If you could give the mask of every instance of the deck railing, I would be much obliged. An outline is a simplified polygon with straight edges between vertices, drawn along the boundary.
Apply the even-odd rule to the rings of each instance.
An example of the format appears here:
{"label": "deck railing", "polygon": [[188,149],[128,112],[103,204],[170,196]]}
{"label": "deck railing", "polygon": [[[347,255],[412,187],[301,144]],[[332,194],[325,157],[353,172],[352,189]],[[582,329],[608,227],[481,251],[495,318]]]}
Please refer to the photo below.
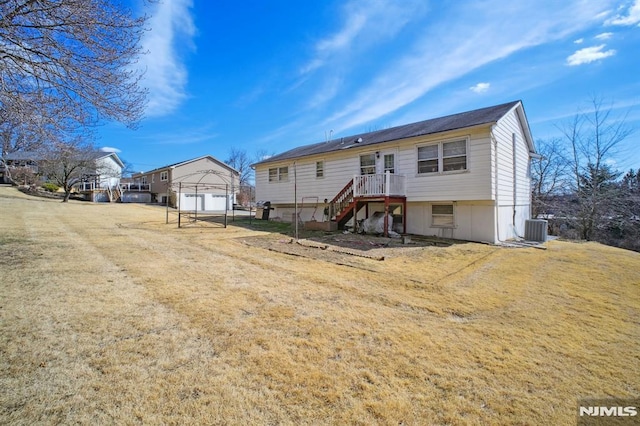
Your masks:
{"label": "deck railing", "polygon": [[134,183],[121,183],[120,186],[121,191],[145,192],[149,192],[150,190],[150,184]]}
{"label": "deck railing", "polygon": [[353,180],[353,193],[354,197],[373,196],[406,196],[406,177],[402,175],[392,174],[389,171],[384,174],[356,175]]}

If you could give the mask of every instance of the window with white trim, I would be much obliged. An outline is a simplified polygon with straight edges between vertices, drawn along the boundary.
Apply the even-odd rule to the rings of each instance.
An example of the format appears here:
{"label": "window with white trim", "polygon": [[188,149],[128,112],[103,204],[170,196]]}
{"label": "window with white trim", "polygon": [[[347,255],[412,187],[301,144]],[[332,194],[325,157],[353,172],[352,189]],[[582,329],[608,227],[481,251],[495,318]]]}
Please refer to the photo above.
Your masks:
{"label": "window with white trim", "polygon": [[144,185],[148,184],[147,183],[147,177],[145,176],[144,175],[141,179],[141,183]]}
{"label": "window with white trim", "polygon": [[370,154],[360,155],[360,174],[365,175],[376,174],[376,155],[374,153]]}
{"label": "window with white trim", "polygon": [[449,141],[443,141],[436,144],[432,144],[418,147],[418,155],[417,166],[418,174],[423,174],[444,172],[461,171],[467,170],[467,140],[464,139]]}
{"label": "window with white trim", "polygon": [[160,180],[163,181],[167,181],[168,179],[168,171],[163,171],[161,172],[160,173]]}
{"label": "window with white trim", "polygon": [[384,154],[383,159],[384,171],[386,175],[387,170],[388,171],[392,174],[396,173],[395,172],[395,155],[393,154]]}
{"label": "window with white trim", "polygon": [[316,178],[323,178],[324,176],[324,161],[317,161],[316,164]]}
{"label": "window with white trim", "polygon": [[454,208],[453,204],[432,204],[432,227],[445,227],[449,228],[454,227]]}
{"label": "window with white trim", "polygon": [[288,181],[288,166],[284,167],[269,168],[268,172],[268,181],[271,182],[275,182]]}

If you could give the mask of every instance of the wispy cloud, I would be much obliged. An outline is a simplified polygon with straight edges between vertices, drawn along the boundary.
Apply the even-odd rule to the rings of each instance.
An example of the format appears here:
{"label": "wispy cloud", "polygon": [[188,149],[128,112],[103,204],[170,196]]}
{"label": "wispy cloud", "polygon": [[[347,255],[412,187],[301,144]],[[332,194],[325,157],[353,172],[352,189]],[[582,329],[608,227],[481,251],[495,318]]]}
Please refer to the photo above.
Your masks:
{"label": "wispy cloud", "polygon": [[606,58],[615,55],[616,51],[612,49],[605,51],[603,51],[606,45],[602,43],[602,45],[585,48],[579,50],[574,53],[568,57],[566,63],[570,66],[575,66],[579,65],[586,64]]}
{"label": "wispy cloud", "polygon": [[352,51],[356,45],[360,49],[371,46],[377,41],[391,37],[395,34],[408,22],[420,14],[424,7],[424,2],[417,0],[408,0],[401,3],[391,0],[352,0],[345,3],[341,10],[342,23],[338,29],[317,41],[314,46],[312,57],[300,70],[303,75],[314,71],[330,63],[335,57]]}
{"label": "wispy cloud", "polygon": [[120,149],[113,147],[106,146],[100,148],[100,151],[105,152],[111,152],[120,153],[121,151]]}
{"label": "wispy cloud", "polygon": [[182,62],[183,58],[178,52],[185,50],[185,47],[193,47],[192,39],[196,31],[191,14],[192,0],[170,0],[157,3],[149,23],[150,30],[146,33],[142,43],[148,53],[141,58],[141,64],[146,70],[143,83],[149,90],[149,103],[146,111],[148,116],[164,116],[174,111],[187,96],[186,87],[188,76],[186,68]]}
{"label": "wispy cloud", "polygon": [[613,33],[611,32],[604,32],[606,33],[602,33],[595,36],[595,39],[602,40],[606,40],[610,39],[613,35]]}
{"label": "wispy cloud", "polygon": [[485,82],[481,82],[469,88],[472,91],[479,94],[484,93],[488,91],[490,87],[490,83]]}
{"label": "wispy cloud", "polygon": [[627,7],[625,4],[622,8],[622,12],[618,14],[614,17],[609,19],[604,23],[607,25],[611,25],[628,26],[638,24],[640,23],[640,0],[636,0]]}
{"label": "wispy cloud", "polygon": [[582,44],[584,42],[584,38],[580,38],[573,41],[575,42],[573,43],[578,44]]}
{"label": "wispy cloud", "polygon": [[[457,18],[428,27],[405,56],[395,60],[385,68],[343,108],[330,117],[325,124],[340,120],[341,125],[348,128],[374,120],[409,104],[440,85],[465,75],[486,64],[509,56],[524,49],[562,39],[593,24],[603,8],[594,2],[564,3],[550,14],[549,8],[538,8],[535,3],[513,3],[506,9],[503,2],[489,2],[477,6],[459,5],[457,9],[449,13]],[[498,19],[503,25],[494,25]],[[472,20],[477,25],[468,25]]]}

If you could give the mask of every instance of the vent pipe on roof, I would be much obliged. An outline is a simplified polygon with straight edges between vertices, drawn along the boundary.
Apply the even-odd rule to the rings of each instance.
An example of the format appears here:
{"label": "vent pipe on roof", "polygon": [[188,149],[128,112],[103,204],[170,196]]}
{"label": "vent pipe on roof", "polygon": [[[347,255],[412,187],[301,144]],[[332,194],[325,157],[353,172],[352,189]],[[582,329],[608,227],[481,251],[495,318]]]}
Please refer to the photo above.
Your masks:
{"label": "vent pipe on roof", "polygon": [[326,143],[330,142],[332,139],[333,129],[331,129],[328,134],[328,136],[327,137],[327,133],[325,130],[325,137]]}

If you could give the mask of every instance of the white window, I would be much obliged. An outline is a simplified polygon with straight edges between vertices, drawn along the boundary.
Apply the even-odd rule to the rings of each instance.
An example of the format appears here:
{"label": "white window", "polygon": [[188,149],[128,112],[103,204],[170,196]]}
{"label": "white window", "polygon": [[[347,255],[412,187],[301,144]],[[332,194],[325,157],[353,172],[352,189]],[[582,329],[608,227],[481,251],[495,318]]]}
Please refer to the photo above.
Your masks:
{"label": "white window", "polygon": [[160,180],[163,181],[167,181],[168,179],[168,171],[163,171],[161,172],[160,173]]}
{"label": "white window", "polygon": [[366,154],[360,156],[360,174],[363,175],[376,174],[376,154]]}
{"label": "white window", "polygon": [[145,176],[144,175],[141,179],[142,184],[145,185],[147,184],[147,177]]}
{"label": "white window", "polygon": [[270,182],[288,181],[288,167],[279,167],[275,168],[270,168],[268,172],[269,173],[268,180]]}
{"label": "white window", "polygon": [[429,145],[427,146],[423,146],[418,148],[418,173],[434,173],[439,171],[439,161],[438,159],[439,145]]}
{"label": "white window", "polygon": [[154,183],[155,181],[155,174],[152,174],[151,177],[151,183]]}
{"label": "white window", "polygon": [[445,142],[442,143],[442,149],[443,153],[442,157],[443,167],[443,171],[450,171],[467,170],[467,165],[466,140],[457,140],[459,141]]}
{"label": "white window", "polygon": [[449,228],[454,227],[454,208],[453,204],[433,204],[432,207],[432,227],[445,227]]}
{"label": "white window", "polygon": [[427,145],[418,147],[418,159],[417,164],[418,174],[424,174],[467,170],[467,142],[465,138],[460,140],[448,141],[440,142],[436,144]]}
{"label": "white window", "polygon": [[322,161],[317,161],[316,164],[316,178],[320,178],[324,177],[324,162]]}

